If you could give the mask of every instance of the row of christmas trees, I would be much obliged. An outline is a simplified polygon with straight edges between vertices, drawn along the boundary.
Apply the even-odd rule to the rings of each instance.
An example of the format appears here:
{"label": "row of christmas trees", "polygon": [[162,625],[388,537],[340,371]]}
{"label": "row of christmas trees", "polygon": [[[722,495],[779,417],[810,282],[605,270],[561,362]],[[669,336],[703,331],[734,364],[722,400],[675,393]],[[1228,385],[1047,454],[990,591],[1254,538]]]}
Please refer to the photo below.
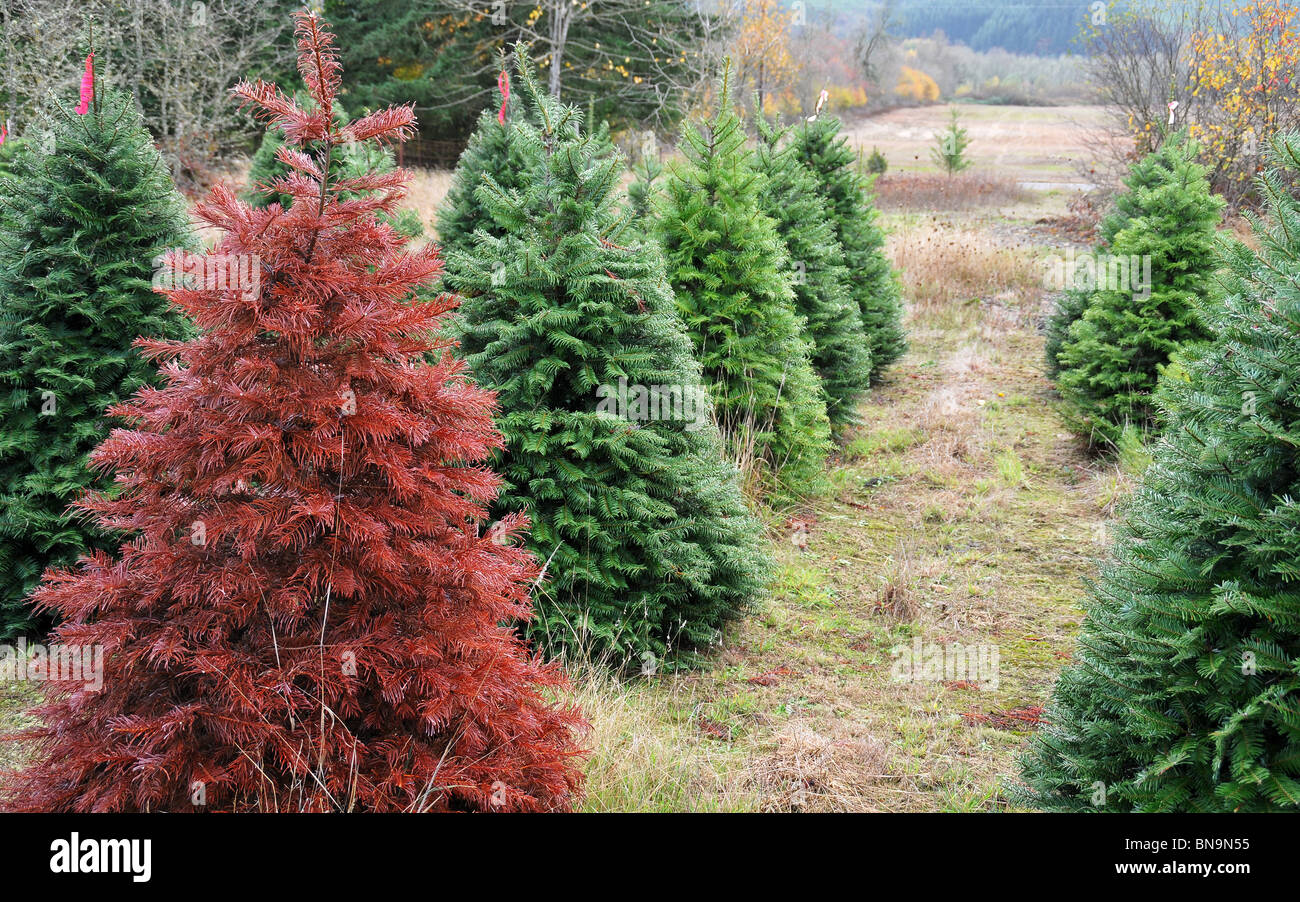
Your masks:
{"label": "row of christmas trees", "polygon": [[[465,299],[451,328],[477,381],[496,392],[507,449],[493,459],[507,486],[493,509],[494,523],[525,509],[533,523],[527,544],[548,566],[528,635],[553,654],[568,649],[632,664],[710,645],[721,626],[760,598],[768,569],[757,524],[740,494],[736,462],[779,501],[794,501],[818,490],[834,427],[851,421],[859,397],[904,348],[898,287],[882,252],[883,237],[837,120],[818,116],[785,134],[763,121],[759,147],[750,149],[724,83],[720,111],[685,137],[686,161],[671,168],[662,191],[645,182],[627,205],[617,187],[625,170],[605,131],[584,132],[575,113],[538,96],[522,49],[514,115],[488,110],[461,161],[439,223],[448,272],[442,284]],[[184,337],[192,326],[149,289],[147,265],[167,248],[188,248],[178,199],[143,151],[144,136],[119,103],[96,113],[113,132],[110,155],[121,167],[93,180],[57,167],[84,166],[71,141],[96,137],[88,119],[64,112],[57,153],[32,153],[7,232],[15,261],[6,345],[12,428],[1,451],[5,472],[0,561],[5,567],[3,631],[12,636],[34,625],[27,598],[48,566],[70,566],[86,549],[113,549],[115,537],[66,516],[65,509],[94,479],[81,462],[102,436],[101,412],[148,382],[151,374],[129,343],[138,335]],[[291,212],[294,197],[278,183],[294,173],[284,134],[272,128],[255,157],[247,203]],[[330,153],[330,174],[349,200],[364,195],[350,186],[393,173],[392,154],[382,148],[351,141]],[[97,210],[106,189],[118,211],[98,223],[112,239],[94,244],[92,283],[80,281],[88,237],[68,209]],[[408,238],[419,234],[419,218],[379,211],[376,216]],[[41,253],[29,252],[42,217],[59,225],[37,238]],[[72,281],[56,299],[51,275]],[[121,303],[104,305],[104,286],[121,295]],[[339,127],[348,117],[336,102],[331,113]],[[301,144],[305,152],[321,151],[318,138]],[[37,386],[53,410],[33,403]]]}
{"label": "row of christmas trees", "polygon": [[724,79],[717,113],[684,133],[684,160],[670,165],[662,187],[653,157],[626,202],[617,188],[625,170],[604,129],[583,131],[576,113],[538,95],[525,51],[517,50],[518,96],[502,77],[503,107],[485,113],[460,162],[438,222],[450,287],[464,299],[452,327],[476,377],[498,393],[507,448],[499,463],[508,484],[498,512],[527,509],[534,523],[529,547],[548,564],[550,583],[540,591],[532,635],[551,649],[579,644],[585,652],[642,660],[713,643],[721,625],[759,599],[768,567],[737,482],[737,463],[770,495],[787,502],[814,492],[823,476],[832,427],[851,422],[858,398],[904,347],[898,286],[883,254],[881,232],[837,120],[819,116],[784,134],[764,124],[758,149],[750,149]]}
{"label": "row of christmas trees", "polygon": [[0,330],[3,625],[7,638],[30,628],[32,611],[55,622],[51,644],[102,651],[101,689],[51,681],[33,730],[35,764],[0,781],[0,803],[24,810],[306,810],[555,809],[574,802],[581,714],[553,701],[562,673],[534,656],[522,631],[555,651],[576,642],[626,663],[705,645],[762,593],[768,570],[759,526],[744,501],[735,460],[748,453],[764,490],[786,500],[812,490],[824,464],[831,420],[848,422],[854,400],[902,349],[897,289],[880,253],[880,234],[835,123],[818,119],[784,142],[769,128],[759,153],[748,150],[730,102],[688,139],[688,158],[635,216],[616,192],[621,167],[604,133],[584,134],[576,115],[537,89],[520,51],[521,109],[491,119],[465,156],[446,216],[447,272],[435,245],[413,250],[399,206],[405,178],[382,147],[410,132],[410,109],[386,109],[350,122],[338,107],[338,53],[317,15],[298,16],[300,96],[257,82],[235,92],[272,131],[266,190],[242,199],[220,185],[192,212],[221,235],[213,249],[195,247],[181,201],[127,98],[94,90],[91,64],[77,110],[56,104],[37,141],[25,142],[0,193]]}
{"label": "row of christmas trees", "polygon": [[1116,540],[1091,591],[1073,659],[1060,676],[1042,726],[1023,760],[1021,798],[1041,808],[1078,811],[1292,811],[1300,807],[1300,472],[1300,408],[1295,391],[1300,364],[1300,243],[1300,134],[1277,137],[1270,158],[1276,168],[1258,182],[1272,221],[1252,220],[1258,252],[1233,239],[1215,246],[1221,200],[1212,195],[1194,144],[1177,134],[1134,166],[1113,212],[1101,223],[1096,274],[1113,261],[1128,263],[1130,278],[1067,292],[1048,326],[1047,356],[1072,424],[1099,446],[1151,441],[1153,460],[1123,511]]}

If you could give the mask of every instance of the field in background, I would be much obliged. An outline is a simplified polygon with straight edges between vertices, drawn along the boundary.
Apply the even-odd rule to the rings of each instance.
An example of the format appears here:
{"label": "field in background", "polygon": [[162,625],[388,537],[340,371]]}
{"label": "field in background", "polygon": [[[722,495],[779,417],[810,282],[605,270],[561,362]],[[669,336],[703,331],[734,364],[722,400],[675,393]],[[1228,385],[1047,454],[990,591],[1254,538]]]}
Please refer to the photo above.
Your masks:
{"label": "field in background", "polygon": [[[1049,385],[1041,373],[1042,256],[1065,249],[1058,222],[1074,194],[1075,164],[1086,155],[1086,123],[1100,121],[1095,109],[962,106],[976,166],[936,196],[928,147],[947,116],[946,106],[898,110],[852,125],[849,137],[866,152],[879,146],[895,174],[917,178],[912,190],[889,191],[884,222],[907,295],[911,349],[862,407],[862,425],[845,434],[829,497],[801,509],[770,514],[768,527],[779,572],[769,604],[729,631],[708,664],[698,671],[619,680],[585,668],[576,673],[573,697],[589,715],[588,810],[986,810],[1006,807],[1005,782],[1070,649],[1082,583],[1102,547],[1103,523],[1130,480],[1113,465],[1090,461],[1059,421]],[[998,687],[953,680],[900,682],[893,679],[894,650],[918,641],[998,648]],[[410,198],[429,228],[448,183],[448,173],[417,172]],[[19,725],[33,697],[30,687],[0,687],[0,733]],[[0,767],[15,762],[21,750],[0,743]]]}
{"label": "field in background", "polygon": [[[1029,107],[971,104],[958,104],[957,109],[971,140],[969,155],[976,165],[972,172],[1005,176],[1033,182],[1079,182],[1078,165],[1090,163],[1088,147],[1105,120],[1105,110],[1092,106]],[[891,171],[920,171],[939,172],[928,151],[934,143],[934,134],[946,127],[950,108],[944,104],[896,109],[849,124],[848,138],[868,152],[877,147],[886,158]]]}

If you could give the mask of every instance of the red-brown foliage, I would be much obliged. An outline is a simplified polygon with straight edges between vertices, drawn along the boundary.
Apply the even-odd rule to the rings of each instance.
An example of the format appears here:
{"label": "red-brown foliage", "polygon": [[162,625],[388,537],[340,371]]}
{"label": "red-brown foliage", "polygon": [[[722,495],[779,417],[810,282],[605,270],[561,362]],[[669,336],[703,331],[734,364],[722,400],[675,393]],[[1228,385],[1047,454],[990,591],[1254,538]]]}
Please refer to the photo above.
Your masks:
{"label": "red-brown foliage", "polygon": [[[349,140],[400,140],[413,122],[410,109],[387,110],[340,129],[331,118],[340,73],[332,38],[313,15],[298,17],[299,65],[317,108],[305,112],[271,85],[241,83],[235,93],[290,139],[281,158],[295,170],[275,187],[304,201],[255,210],[219,186],[197,214],[225,233],[214,255],[255,255],[260,262],[261,292],[196,288],[167,292],[200,324],[203,336],[189,343],[139,342],[145,352],[164,361],[165,384],[113,409],[135,428],[114,430],[91,460],[117,472],[117,492],[88,496],[79,506],[105,526],[132,532],[117,561],[101,553],[73,570],[48,573],[36,600],[66,620],[51,642],[104,648],[104,686],[99,692],[53,683],[33,732],[37,763],[3,783],[4,805],[24,811],[187,811],[203,796],[208,810],[546,810],[570,807],[579,785],[574,738],[581,715],[547,700],[563,677],[530,655],[505,624],[531,615],[528,590],[539,572],[534,558],[480,529],[500,480],[481,464],[502,442],[492,423],[495,396],[473,385],[434,330],[455,299],[410,304],[409,293],[441,272],[435,248],[413,251],[373,214],[391,210],[402,194],[402,175],[321,184],[330,150]],[[315,159],[293,146],[320,141]]]}

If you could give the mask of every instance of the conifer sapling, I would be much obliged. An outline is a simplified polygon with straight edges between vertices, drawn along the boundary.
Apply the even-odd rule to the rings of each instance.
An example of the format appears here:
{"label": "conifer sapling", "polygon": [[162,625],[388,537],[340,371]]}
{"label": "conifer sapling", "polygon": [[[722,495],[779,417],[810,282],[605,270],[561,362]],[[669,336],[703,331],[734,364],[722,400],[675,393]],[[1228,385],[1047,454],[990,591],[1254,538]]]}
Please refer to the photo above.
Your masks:
{"label": "conifer sapling", "polygon": [[1128,425],[1144,431],[1155,425],[1151,396],[1163,367],[1183,345],[1207,337],[1201,317],[1213,275],[1215,230],[1223,202],[1211,193],[1205,167],[1196,162],[1197,145],[1175,135],[1136,166],[1129,198],[1125,198],[1127,217],[1110,240],[1107,254],[1097,260],[1097,288],[1089,293],[1081,315],[1070,325],[1056,355],[1060,370],[1056,383],[1066,403],[1066,421],[1094,442],[1115,444]]}

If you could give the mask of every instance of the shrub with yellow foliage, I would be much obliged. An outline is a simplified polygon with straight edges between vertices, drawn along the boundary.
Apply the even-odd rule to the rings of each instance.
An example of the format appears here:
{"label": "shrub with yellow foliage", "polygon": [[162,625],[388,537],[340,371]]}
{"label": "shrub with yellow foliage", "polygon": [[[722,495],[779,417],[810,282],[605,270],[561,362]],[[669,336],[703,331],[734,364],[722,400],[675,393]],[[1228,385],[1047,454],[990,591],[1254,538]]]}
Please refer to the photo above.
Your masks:
{"label": "shrub with yellow foliage", "polygon": [[1198,33],[1191,40],[1194,91],[1198,113],[1189,126],[1192,134],[1204,146],[1203,160],[1212,167],[1212,183],[1230,202],[1237,203],[1252,191],[1252,180],[1262,168],[1262,151],[1275,134],[1300,127],[1300,20],[1297,8],[1280,0],[1256,0],[1232,11],[1232,15],[1246,17],[1244,28]]}
{"label": "shrub with yellow foliage", "polygon": [[940,90],[938,85],[932,77],[918,69],[905,65],[900,68],[899,80],[894,90],[895,94],[902,98],[920,103],[935,102],[940,98]]}

